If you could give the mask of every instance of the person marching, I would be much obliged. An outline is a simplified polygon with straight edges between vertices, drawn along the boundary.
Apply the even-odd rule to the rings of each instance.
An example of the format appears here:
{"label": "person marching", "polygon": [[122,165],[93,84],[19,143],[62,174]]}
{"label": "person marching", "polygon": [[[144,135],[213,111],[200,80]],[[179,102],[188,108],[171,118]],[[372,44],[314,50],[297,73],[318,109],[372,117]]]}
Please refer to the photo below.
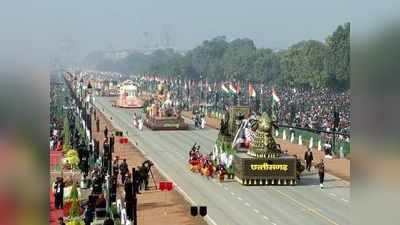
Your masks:
{"label": "person marching", "polygon": [[321,162],[316,165],[316,166],[314,167],[318,169],[318,173],[320,182],[320,188],[323,189],[324,187],[323,182],[324,184],[324,181],[325,167],[323,159],[321,159]]}
{"label": "person marching", "polygon": [[313,160],[313,154],[310,148],[307,148],[309,149],[305,152],[304,159],[306,163],[306,168],[309,172],[310,171],[312,162]]}

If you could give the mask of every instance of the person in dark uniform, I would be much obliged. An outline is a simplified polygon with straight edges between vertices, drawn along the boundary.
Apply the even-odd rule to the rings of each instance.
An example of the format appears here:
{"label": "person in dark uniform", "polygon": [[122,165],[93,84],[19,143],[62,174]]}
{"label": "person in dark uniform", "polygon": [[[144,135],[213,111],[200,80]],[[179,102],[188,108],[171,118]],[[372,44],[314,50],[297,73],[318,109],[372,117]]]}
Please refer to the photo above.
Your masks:
{"label": "person in dark uniform", "polygon": [[95,139],[93,139],[94,144],[93,149],[94,155],[94,159],[97,159],[99,156],[99,147],[100,149],[99,145],[99,141]]}
{"label": "person in dark uniform", "polygon": [[127,175],[129,171],[128,166],[126,162],[126,159],[124,158],[122,163],[119,166],[121,177],[122,184],[124,184],[126,179],[126,175]]}
{"label": "person in dark uniform", "polygon": [[108,164],[107,166],[108,160],[112,160],[108,157],[110,157],[110,153],[109,148],[110,148],[107,138],[104,138],[103,147],[103,167],[107,168]]}
{"label": "person in dark uniform", "polygon": [[63,203],[64,187],[65,185],[62,178],[60,177],[58,177],[56,182],[55,183],[54,189],[55,201],[55,208],[58,209],[63,208]]}
{"label": "person in dark uniform", "polygon": [[136,192],[137,194],[141,194],[140,191],[142,189],[142,185],[141,185],[144,181],[145,188],[147,191],[148,187],[148,176],[143,178],[140,173],[139,171],[136,171],[133,177],[133,183],[135,186]]}
{"label": "person in dark uniform", "polygon": [[103,223],[103,225],[114,225],[114,223],[113,218],[112,220],[109,214],[110,213],[107,213],[107,216]]}
{"label": "person in dark uniform", "polygon": [[117,178],[116,174],[115,176],[114,174],[111,179],[111,191],[110,198],[111,202],[116,202],[117,190],[118,183]]}
{"label": "person in dark uniform", "polygon": [[323,189],[324,187],[323,182],[324,184],[324,179],[325,167],[323,159],[320,160],[322,161],[315,166],[318,170],[318,172],[320,183],[320,188]]}
{"label": "person in dark uniform", "polygon": [[100,194],[102,191],[102,183],[100,178],[97,174],[93,179],[92,184],[92,194]]}
{"label": "person in dark uniform", "polygon": [[98,118],[96,118],[96,132],[100,132],[100,122]]}
{"label": "person in dark uniform", "polygon": [[133,220],[133,185],[130,173],[129,174],[128,172],[126,181],[124,185],[125,194],[125,198],[126,208],[127,219],[131,221]]}
{"label": "person in dark uniform", "polygon": [[63,222],[63,217],[59,217],[58,220],[58,225],[65,225],[64,220]]}
{"label": "person in dark uniform", "polygon": [[114,149],[115,137],[113,133],[111,133],[110,139],[109,143],[110,143],[111,152],[114,153]]}
{"label": "person in dark uniform", "polygon": [[89,153],[85,152],[82,155],[81,163],[80,166],[81,164],[81,169],[83,173],[84,174],[88,174],[89,170],[88,154]]}
{"label": "person in dark uniform", "polygon": [[104,132],[105,139],[106,138],[108,138],[108,129],[106,125],[105,128],[103,132]]}
{"label": "person in dark uniform", "polygon": [[306,163],[306,168],[309,172],[310,171],[312,162],[313,160],[313,154],[310,148],[307,148],[309,149],[305,152],[304,159]]}
{"label": "person in dark uniform", "polygon": [[106,216],[106,212],[107,202],[104,196],[104,194],[100,194],[98,198],[96,200],[95,213],[95,217],[104,217]]}
{"label": "person in dark uniform", "polygon": [[93,222],[94,218],[94,212],[93,208],[88,206],[86,209],[84,216],[84,219],[85,225],[89,225]]}
{"label": "person in dark uniform", "polygon": [[119,163],[120,165],[119,161],[119,157],[117,156],[116,156],[113,162],[112,166],[113,168],[112,167],[113,171],[113,176],[118,176],[119,172]]}

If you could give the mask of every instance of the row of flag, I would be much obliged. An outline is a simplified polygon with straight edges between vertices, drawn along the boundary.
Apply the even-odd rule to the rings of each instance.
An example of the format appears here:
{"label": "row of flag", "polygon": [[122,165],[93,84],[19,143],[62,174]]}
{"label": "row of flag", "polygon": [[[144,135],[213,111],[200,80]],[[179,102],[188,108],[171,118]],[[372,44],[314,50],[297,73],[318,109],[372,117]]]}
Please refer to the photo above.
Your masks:
{"label": "row of flag", "polygon": [[[233,94],[237,95],[241,93],[241,86],[239,82],[225,81],[219,82],[215,82],[212,84],[206,80],[205,81],[201,80],[198,81],[194,80],[179,80],[171,78],[163,78],[155,76],[146,76],[141,78],[142,80],[149,81],[155,81],[161,83],[166,83],[172,86],[179,85],[183,85],[185,90],[191,89],[197,86],[202,90],[206,90],[211,93],[213,90],[217,90],[220,88],[224,93],[229,94]],[[248,90],[247,92],[249,97],[255,98],[257,95],[256,90],[252,83],[248,82]],[[280,103],[280,99],[275,89],[273,87],[272,92],[272,97],[275,102]],[[260,92],[261,96],[263,94],[263,90],[261,87]]]}

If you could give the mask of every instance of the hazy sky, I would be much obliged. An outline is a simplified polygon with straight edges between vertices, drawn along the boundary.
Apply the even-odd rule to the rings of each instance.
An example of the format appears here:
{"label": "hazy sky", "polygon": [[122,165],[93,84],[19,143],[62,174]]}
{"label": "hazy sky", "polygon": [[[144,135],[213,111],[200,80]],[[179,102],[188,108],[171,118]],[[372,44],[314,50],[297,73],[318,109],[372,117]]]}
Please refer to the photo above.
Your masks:
{"label": "hazy sky", "polygon": [[[277,0],[273,1],[263,0],[243,0],[239,1],[231,0],[145,0],[141,1],[135,0],[98,1],[90,0],[53,0],[21,1],[17,0],[2,4],[0,8],[0,55],[19,55],[24,53],[25,57],[33,56],[37,58],[50,57],[63,52],[86,54],[90,51],[100,49],[109,49],[142,48],[147,43],[154,44],[160,40],[160,34],[168,32],[172,44],[175,48],[184,50],[192,48],[198,45],[203,41],[221,35],[227,36],[228,40],[246,37],[253,39],[258,47],[285,48],[299,41],[311,39],[324,40],[326,36],[332,33],[337,26],[351,20],[351,1],[297,0]],[[358,13],[362,15],[369,11],[363,11]],[[149,34],[146,42],[145,32]]]}

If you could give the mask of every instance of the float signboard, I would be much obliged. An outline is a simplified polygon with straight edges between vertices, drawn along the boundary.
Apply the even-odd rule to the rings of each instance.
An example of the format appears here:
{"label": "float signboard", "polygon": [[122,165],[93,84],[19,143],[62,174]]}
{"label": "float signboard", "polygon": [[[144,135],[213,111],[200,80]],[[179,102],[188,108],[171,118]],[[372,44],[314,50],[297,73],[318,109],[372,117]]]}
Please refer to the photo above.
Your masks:
{"label": "float signboard", "polygon": [[272,158],[256,158],[249,155],[245,153],[235,153],[233,164],[235,172],[235,176],[241,179],[265,179],[287,180],[296,179],[296,158],[291,156],[286,157]]}

